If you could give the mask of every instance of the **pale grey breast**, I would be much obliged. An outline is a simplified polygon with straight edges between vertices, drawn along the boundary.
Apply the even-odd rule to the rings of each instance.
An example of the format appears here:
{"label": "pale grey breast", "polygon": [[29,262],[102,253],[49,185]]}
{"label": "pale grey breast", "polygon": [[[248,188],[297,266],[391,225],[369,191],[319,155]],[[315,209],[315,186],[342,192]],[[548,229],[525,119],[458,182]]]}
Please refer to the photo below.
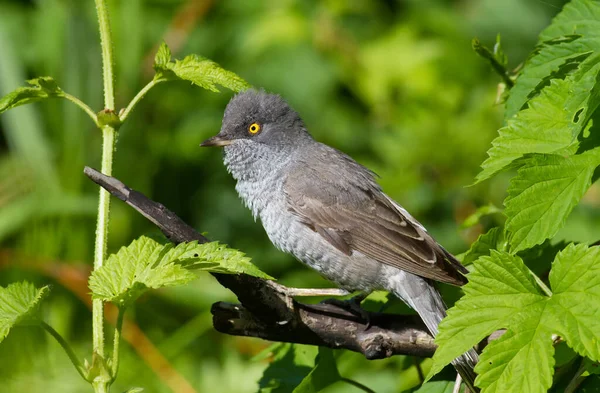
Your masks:
{"label": "pale grey breast", "polygon": [[360,290],[369,292],[375,289],[384,289],[380,283],[382,264],[355,252],[350,256],[346,255],[333,246],[320,235],[305,225],[289,209],[283,189],[289,167],[294,161],[294,153],[284,155],[278,154],[267,146],[252,144],[242,141],[236,141],[235,145],[226,146],[224,162],[228,170],[236,180],[236,191],[255,218],[259,217],[270,240],[278,249],[291,254],[332,281],[349,290]]}

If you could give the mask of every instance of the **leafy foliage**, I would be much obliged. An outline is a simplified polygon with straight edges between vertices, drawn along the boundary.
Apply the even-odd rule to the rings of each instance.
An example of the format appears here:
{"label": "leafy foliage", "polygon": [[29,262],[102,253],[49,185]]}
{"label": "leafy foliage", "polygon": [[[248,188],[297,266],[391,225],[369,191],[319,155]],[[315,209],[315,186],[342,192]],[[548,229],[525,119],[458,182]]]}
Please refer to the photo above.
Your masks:
{"label": "leafy foliage", "polygon": [[515,391],[544,392],[551,386],[554,361],[552,334],[558,334],[578,353],[595,361],[600,358],[600,275],[600,248],[581,245],[570,245],[558,254],[553,262],[550,278],[552,293],[549,297],[540,289],[532,273],[524,264],[520,257],[493,250],[490,257],[480,257],[474,264],[475,270],[469,276],[469,283],[464,287],[465,295],[448,313],[449,317],[443,320],[436,341],[440,346],[434,357],[434,364],[430,375],[440,370],[446,364],[496,330],[506,328],[507,332],[484,349],[476,369],[478,376],[476,384],[483,388],[483,392],[510,392]]}
{"label": "leafy foliage", "polygon": [[526,63],[510,94],[506,106],[505,119],[510,119],[526,105],[531,107],[530,99],[540,93],[547,85],[550,80],[563,79],[571,73],[578,72],[582,62],[587,56],[600,50],[600,4],[593,0],[576,0],[567,4],[558,16],[554,19],[552,24],[541,33],[537,50],[532,54]]}
{"label": "leafy foliage", "polygon": [[39,77],[26,81],[32,86],[18,88],[0,99],[0,113],[19,106],[38,101],[51,97],[59,97],[63,95],[63,93],[52,77]]}
{"label": "leafy foliage", "polygon": [[[529,153],[549,153],[565,155],[570,155],[576,152],[578,146],[577,137],[588,123],[589,118],[600,102],[599,87],[596,82],[600,68],[600,54],[591,56],[581,63],[576,71],[563,80],[559,79],[552,79],[549,86],[543,89],[539,95],[528,102],[528,107],[516,114],[514,118],[508,119],[508,125],[499,130],[499,135],[492,143],[493,147],[488,151],[489,158],[482,164],[482,171],[477,177],[476,182],[485,180],[514,163],[518,159]],[[520,77],[515,86],[515,90],[519,85]]]}
{"label": "leafy foliage", "polygon": [[40,303],[47,295],[49,291],[48,285],[37,290],[33,284],[26,282],[11,283],[6,287],[0,287],[0,342],[2,342],[14,325],[23,324],[37,323],[37,313]]}
{"label": "leafy foliage", "polygon": [[564,224],[569,214],[578,203],[590,186],[593,172],[600,163],[600,148],[566,158],[558,155],[536,155],[528,158],[525,163],[518,171],[517,176],[512,179],[508,191],[508,196],[505,202],[507,219],[506,229],[510,234],[509,241],[512,252],[517,252],[534,246],[555,235]]}
{"label": "leafy foliage", "polygon": [[496,227],[491,229],[486,234],[481,234],[466,252],[457,256],[463,265],[467,265],[471,264],[481,256],[489,255],[491,249],[503,249],[505,246],[504,234],[501,228]]}
{"label": "leafy foliage", "polygon": [[180,79],[189,81],[198,86],[209,90],[215,92],[219,91],[216,85],[220,85],[237,92],[250,88],[249,84],[233,72],[224,69],[214,62],[196,55],[188,55],[182,60],[171,61],[171,52],[167,45],[163,42],[159,48],[155,57],[154,68],[156,72],[155,79],[174,80]]}
{"label": "leafy foliage", "polygon": [[262,378],[259,382],[259,393],[282,393],[286,392],[303,393],[315,393],[340,380],[341,378],[336,365],[332,350],[327,348],[319,348],[302,345],[284,343],[273,348],[273,360],[264,373]]}
{"label": "leafy foliage", "polygon": [[163,245],[148,237],[143,236],[132,242],[129,246],[121,248],[116,254],[112,254],[101,268],[94,271],[90,277],[89,284],[94,298],[112,302],[124,307],[128,306],[147,290],[184,284],[196,278],[191,269],[232,274],[244,273],[264,278],[271,278],[253,265],[243,253],[228,248],[215,242],[211,243],[199,244],[195,241],[174,246],[171,244]]}

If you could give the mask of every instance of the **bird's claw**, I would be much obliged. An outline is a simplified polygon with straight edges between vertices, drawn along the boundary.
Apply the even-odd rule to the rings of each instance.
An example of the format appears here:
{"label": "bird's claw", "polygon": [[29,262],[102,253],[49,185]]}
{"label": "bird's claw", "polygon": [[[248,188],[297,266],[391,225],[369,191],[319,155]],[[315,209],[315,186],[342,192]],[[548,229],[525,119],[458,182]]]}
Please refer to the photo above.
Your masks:
{"label": "bird's claw", "polygon": [[349,299],[343,300],[333,298],[325,299],[321,303],[333,305],[343,309],[360,318],[361,320],[366,322],[365,332],[370,328],[372,322],[370,313],[366,310],[361,307],[361,303],[367,296],[363,294],[360,294]]}

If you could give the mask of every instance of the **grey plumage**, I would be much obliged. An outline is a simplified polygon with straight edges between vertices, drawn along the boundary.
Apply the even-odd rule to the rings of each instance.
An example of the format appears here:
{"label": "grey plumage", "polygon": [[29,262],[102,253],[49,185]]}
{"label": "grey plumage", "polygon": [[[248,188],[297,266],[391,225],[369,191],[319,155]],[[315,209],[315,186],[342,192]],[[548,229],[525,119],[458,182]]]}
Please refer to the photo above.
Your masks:
{"label": "grey plumage", "polygon": [[[329,279],[346,289],[368,292],[378,289],[391,291],[418,312],[432,334],[436,336],[438,324],[445,315],[445,305],[431,279],[457,285],[466,284],[466,269],[427,233],[425,229],[403,208],[382,192],[372,172],[341,152],[314,140],[306,130],[300,117],[278,96],[253,90],[249,90],[234,97],[227,106],[220,133],[202,144],[224,146],[224,163],[236,181],[236,191],[255,217],[260,219],[272,243],[278,248],[291,254]],[[469,386],[473,387],[474,374],[472,369],[477,360],[477,353],[471,351],[453,362]],[[251,124],[257,124],[259,131],[254,134],[248,131]]]}

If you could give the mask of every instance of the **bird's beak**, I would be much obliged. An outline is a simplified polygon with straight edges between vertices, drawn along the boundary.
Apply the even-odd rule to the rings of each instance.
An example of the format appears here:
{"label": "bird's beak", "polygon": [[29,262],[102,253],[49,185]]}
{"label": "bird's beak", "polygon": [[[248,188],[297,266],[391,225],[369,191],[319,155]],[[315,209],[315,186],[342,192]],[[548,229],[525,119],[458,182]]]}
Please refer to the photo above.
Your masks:
{"label": "bird's beak", "polygon": [[216,135],[206,140],[199,145],[202,147],[221,147],[229,145],[233,142],[232,141],[224,138],[219,135]]}

